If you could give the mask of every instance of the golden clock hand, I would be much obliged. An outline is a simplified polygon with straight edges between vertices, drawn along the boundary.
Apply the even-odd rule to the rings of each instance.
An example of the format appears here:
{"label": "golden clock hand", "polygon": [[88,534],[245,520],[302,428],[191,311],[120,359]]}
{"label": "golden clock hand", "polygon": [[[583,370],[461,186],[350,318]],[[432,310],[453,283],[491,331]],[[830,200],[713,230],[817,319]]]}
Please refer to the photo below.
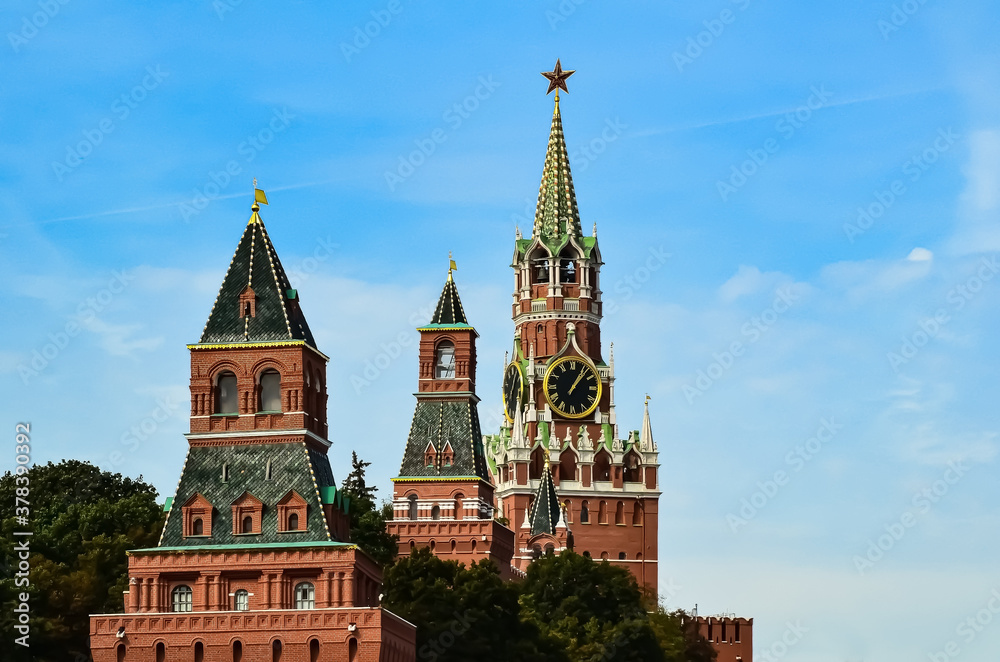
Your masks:
{"label": "golden clock hand", "polygon": [[575,388],[575,387],[581,380],[584,375],[584,372],[581,372],[575,381],[570,388],[568,392],[569,393],[571,394]]}

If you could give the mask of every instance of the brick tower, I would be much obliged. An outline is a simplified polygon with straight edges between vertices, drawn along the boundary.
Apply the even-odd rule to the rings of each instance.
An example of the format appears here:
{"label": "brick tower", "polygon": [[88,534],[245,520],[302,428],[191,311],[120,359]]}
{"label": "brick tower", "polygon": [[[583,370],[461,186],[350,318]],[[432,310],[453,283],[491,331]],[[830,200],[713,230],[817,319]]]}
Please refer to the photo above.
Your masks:
{"label": "brick tower", "polygon": [[523,569],[538,551],[525,543],[533,537],[533,503],[551,473],[551,482],[563,508],[550,511],[572,529],[572,542],[577,552],[631,569],[640,585],[655,593],[657,581],[658,454],[652,435],[647,402],[641,429],[620,437],[614,399],[615,374],[613,349],[603,361],[600,330],[602,315],[600,272],[603,264],[595,226],[592,236],[583,236],[563,132],[558,91],[572,72],[563,72],[557,61],[556,70],[546,74],[557,93],[532,234],[528,239],[517,230],[512,265],[514,272],[512,315],[515,327],[511,361],[505,369],[503,392],[507,423],[498,434],[485,437],[490,468],[497,486],[498,507],[519,536],[514,565]]}
{"label": "brick tower", "polygon": [[487,557],[495,562],[503,577],[510,577],[514,538],[511,530],[494,520],[494,489],[487,467],[477,406],[479,400],[475,392],[477,332],[467,321],[450,268],[432,320],[418,330],[420,334],[417,402],[398,477],[394,478],[394,515],[387,532],[399,536],[399,554],[406,557],[414,547],[430,547],[437,556],[471,563]]}
{"label": "brick tower", "polygon": [[188,346],[191,354],[191,414],[188,452],[175,494],[166,504],[167,518],[158,547],[129,551],[129,581],[124,614],[92,616],[91,643],[94,662],[186,660],[278,660],[300,662],[323,660],[390,661],[415,660],[415,628],[377,605],[382,575],[377,565],[349,540],[348,501],[337,489],[327,455],[326,356],[318,350],[300,306],[298,293],[290,286],[255,204],[199,342]]}

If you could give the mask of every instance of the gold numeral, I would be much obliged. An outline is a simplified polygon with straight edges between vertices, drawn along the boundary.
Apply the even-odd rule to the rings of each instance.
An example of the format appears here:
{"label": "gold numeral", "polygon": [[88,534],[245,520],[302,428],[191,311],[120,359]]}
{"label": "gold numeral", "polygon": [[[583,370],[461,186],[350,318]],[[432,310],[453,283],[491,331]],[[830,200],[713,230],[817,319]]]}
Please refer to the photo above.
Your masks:
{"label": "gold numeral", "polygon": [[576,370],[576,361],[570,361],[569,363],[570,369],[575,370]]}
{"label": "gold numeral", "polygon": [[570,405],[569,409],[569,413],[574,414],[576,413],[576,410],[574,405]]}

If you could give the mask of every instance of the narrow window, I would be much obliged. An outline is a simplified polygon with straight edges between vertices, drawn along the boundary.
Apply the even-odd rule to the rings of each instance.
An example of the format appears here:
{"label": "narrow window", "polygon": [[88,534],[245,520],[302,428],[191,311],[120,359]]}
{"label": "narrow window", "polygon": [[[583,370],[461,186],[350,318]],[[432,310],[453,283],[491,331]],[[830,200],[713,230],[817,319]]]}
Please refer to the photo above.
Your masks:
{"label": "narrow window", "polygon": [[244,589],[240,589],[235,592],[234,599],[234,607],[236,611],[247,611],[249,607],[249,595],[248,591]]}
{"label": "narrow window", "polygon": [[261,375],[260,382],[260,397],[259,410],[267,412],[280,412],[282,408],[281,403],[281,383],[280,374],[273,370],[268,370]]}
{"label": "narrow window", "polygon": [[349,654],[348,658],[349,662],[357,662],[358,654],[358,640],[352,637],[349,641]]}
{"label": "narrow window", "polygon": [[454,344],[449,341],[444,341],[439,344],[437,349],[436,374],[436,379],[451,379],[455,378],[455,351]]}
{"label": "narrow window", "polygon": [[721,625],[721,638],[722,642],[727,642],[727,624],[725,620],[722,620]]}
{"label": "narrow window", "polygon": [[229,479],[229,468],[228,463],[223,463],[222,468],[222,481],[226,483]]}
{"label": "narrow window", "polygon": [[266,480],[272,480],[272,460],[268,459],[266,464],[265,477]]}
{"label": "narrow window", "polygon": [[288,531],[299,531],[299,521],[298,514],[294,513],[290,513],[288,520]]}
{"label": "narrow window", "polygon": [[236,640],[233,644],[233,662],[242,662],[243,654],[243,649],[242,642]]}
{"label": "narrow window", "polygon": [[156,646],[155,652],[155,656],[156,662],[165,662],[165,646],[162,642],[158,642]]}
{"label": "narrow window", "polygon": [[224,372],[219,375],[217,382],[216,395],[216,404],[215,413],[220,414],[238,414],[237,379],[235,375],[231,372]]}
{"label": "narrow window", "polygon": [[741,643],[740,630],[740,623],[737,619],[734,623],[734,630],[735,630],[734,634],[736,643]]}
{"label": "narrow window", "polygon": [[619,560],[624,560],[627,558],[627,554],[624,552],[620,552],[618,556]]}
{"label": "narrow window", "polygon": [[177,612],[192,612],[192,591],[190,587],[185,585],[179,585],[173,589],[171,593],[172,601],[172,611]]}
{"label": "narrow window", "polygon": [[310,658],[310,662],[318,662],[319,658],[320,646],[318,639],[313,639],[309,641]]}
{"label": "narrow window", "polygon": [[202,518],[194,518],[192,526],[192,531],[194,536],[199,536],[204,535],[204,526]]}
{"label": "narrow window", "polygon": [[410,520],[418,520],[418,500],[416,495],[410,495],[408,499],[409,503],[408,509],[409,511],[408,515]]}
{"label": "narrow window", "polygon": [[643,510],[641,504],[637,501],[634,506],[632,520],[633,526],[643,526]]}
{"label": "narrow window", "polygon": [[252,516],[247,516],[243,517],[242,523],[241,532],[245,534],[248,533],[253,533],[253,521]]}
{"label": "narrow window", "polygon": [[275,639],[272,645],[272,662],[280,662],[282,654],[282,641]]}
{"label": "narrow window", "polygon": [[126,649],[124,644],[120,643],[116,649],[116,657],[118,662],[125,662]]}
{"label": "narrow window", "polygon": [[602,500],[599,504],[598,523],[601,524],[608,524],[607,507],[606,502]]}
{"label": "narrow window", "polygon": [[563,513],[565,518],[565,522],[568,524],[572,523],[572,503],[570,500],[566,500],[563,505],[564,506]]}
{"label": "narrow window", "polygon": [[621,501],[617,502],[615,518],[616,525],[624,525],[624,503]]}
{"label": "narrow window", "polygon": [[438,505],[434,505],[432,509],[432,519],[435,520],[440,520],[440,516],[441,510],[439,506]]}
{"label": "narrow window", "polygon": [[581,506],[580,521],[583,525],[589,523],[589,502],[585,500],[584,499]]}
{"label": "narrow window", "polygon": [[204,662],[204,644],[200,641],[195,643],[194,648],[194,662]]}
{"label": "narrow window", "polygon": [[306,582],[301,582],[295,586],[294,594],[295,598],[295,609],[315,609],[315,592],[313,584]]}

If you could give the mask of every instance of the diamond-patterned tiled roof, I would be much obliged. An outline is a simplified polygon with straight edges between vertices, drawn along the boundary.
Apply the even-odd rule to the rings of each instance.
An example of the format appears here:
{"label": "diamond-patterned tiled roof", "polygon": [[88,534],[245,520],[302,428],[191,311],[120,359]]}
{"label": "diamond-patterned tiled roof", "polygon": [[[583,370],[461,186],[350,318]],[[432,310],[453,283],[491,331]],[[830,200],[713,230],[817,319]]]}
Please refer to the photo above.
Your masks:
{"label": "diamond-patterned tiled roof", "polygon": [[441,294],[430,325],[455,326],[468,324],[459,296],[456,285],[449,271],[449,275]]}
{"label": "diamond-patterned tiled roof", "polygon": [[[193,547],[211,545],[237,545],[290,542],[330,541],[331,537],[327,529],[320,496],[322,490],[334,485],[334,477],[327,456],[310,448],[304,442],[292,443],[254,444],[213,446],[190,446],[176,493],[159,543],[160,547]],[[183,537],[182,505],[198,492],[214,507],[210,537]],[[292,489],[307,502],[306,530],[296,533],[277,533],[277,504]],[[263,503],[261,533],[233,535],[232,504],[248,493]],[[228,480],[223,480],[223,464],[228,467]],[[271,479],[267,478],[267,462],[271,461]]]}
{"label": "diamond-patterned tiled roof", "polygon": [[[460,402],[450,401],[418,400],[400,470],[399,477],[467,477],[474,476],[490,481],[484,452],[478,412],[475,402],[470,399]],[[425,452],[429,442],[440,452],[449,442],[454,454],[452,465],[447,467],[438,462],[431,466],[425,465]]]}
{"label": "diamond-patterned tiled roof", "polygon": [[578,237],[582,235],[581,226],[559,109],[558,100],[554,111],[535,215],[533,235],[551,247],[557,248],[563,244],[568,234]]}
{"label": "diamond-patterned tiled roof", "polygon": [[[237,247],[199,342],[203,344],[301,340],[315,348],[315,342],[300,308],[297,291],[292,288],[257,210],[254,204],[254,210]],[[254,296],[254,316],[241,316],[241,296],[250,287]]]}
{"label": "diamond-patterned tiled roof", "polygon": [[550,467],[546,466],[543,472],[539,486],[529,512],[530,532],[532,536],[542,533],[555,535],[561,512],[559,503],[552,477]]}

